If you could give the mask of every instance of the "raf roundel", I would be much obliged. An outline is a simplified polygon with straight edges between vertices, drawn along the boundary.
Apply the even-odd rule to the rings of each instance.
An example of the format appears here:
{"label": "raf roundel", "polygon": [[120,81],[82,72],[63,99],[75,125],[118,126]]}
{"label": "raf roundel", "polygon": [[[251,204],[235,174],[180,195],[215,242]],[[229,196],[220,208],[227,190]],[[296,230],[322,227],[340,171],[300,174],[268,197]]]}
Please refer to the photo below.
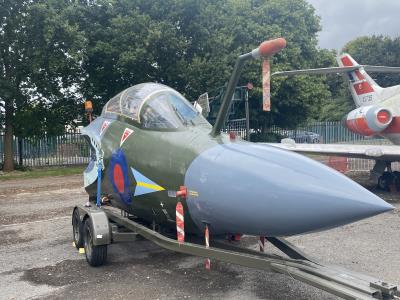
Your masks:
{"label": "raf roundel", "polygon": [[112,154],[110,162],[110,167],[108,171],[108,177],[112,184],[115,193],[118,194],[121,199],[125,204],[130,205],[132,201],[130,189],[129,185],[130,185],[129,181],[128,168],[126,158],[124,153],[122,149],[118,149]]}

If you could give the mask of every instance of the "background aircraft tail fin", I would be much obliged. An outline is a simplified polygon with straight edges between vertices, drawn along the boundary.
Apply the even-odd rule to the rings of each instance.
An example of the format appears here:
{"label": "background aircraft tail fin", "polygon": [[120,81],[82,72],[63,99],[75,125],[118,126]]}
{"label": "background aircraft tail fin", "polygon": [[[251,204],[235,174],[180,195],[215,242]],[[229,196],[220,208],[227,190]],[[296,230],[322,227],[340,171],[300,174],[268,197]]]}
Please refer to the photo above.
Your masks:
{"label": "background aircraft tail fin", "polygon": [[359,66],[360,67],[354,70],[349,70],[346,74],[349,81],[349,87],[354,101],[357,106],[364,106],[378,103],[382,100],[380,96],[383,89],[371,78],[365,70],[363,66],[360,66],[349,54],[345,53],[336,58],[340,67],[355,67]]}
{"label": "background aircraft tail fin", "polygon": [[400,67],[375,66],[367,65],[359,65],[349,54],[345,53],[336,58],[340,67],[333,67],[310,69],[283,71],[273,73],[272,76],[285,76],[308,75],[346,74],[345,78],[349,80],[349,87],[354,101],[357,107],[377,104],[387,99],[400,94],[400,85],[392,86],[384,88],[380,87],[369,75],[367,72],[384,73],[400,73]]}

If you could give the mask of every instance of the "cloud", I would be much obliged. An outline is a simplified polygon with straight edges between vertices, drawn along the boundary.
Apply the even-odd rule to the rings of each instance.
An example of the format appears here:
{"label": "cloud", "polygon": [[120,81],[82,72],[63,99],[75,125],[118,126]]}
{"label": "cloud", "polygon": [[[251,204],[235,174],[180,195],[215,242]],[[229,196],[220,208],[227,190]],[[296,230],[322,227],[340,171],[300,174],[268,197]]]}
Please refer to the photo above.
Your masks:
{"label": "cloud", "polygon": [[400,36],[400,19],[398,15],[400,11],[400,1],[386,0],[338,0],[334,1],[318,0],[308,0],[308,2],[314,6],[316,10],[316,14],[321,17],[322,30],[319,34],[319,46],[322,48],[329,48],[340,49],[349,41],[360,36],[379,34],[395,37]]}

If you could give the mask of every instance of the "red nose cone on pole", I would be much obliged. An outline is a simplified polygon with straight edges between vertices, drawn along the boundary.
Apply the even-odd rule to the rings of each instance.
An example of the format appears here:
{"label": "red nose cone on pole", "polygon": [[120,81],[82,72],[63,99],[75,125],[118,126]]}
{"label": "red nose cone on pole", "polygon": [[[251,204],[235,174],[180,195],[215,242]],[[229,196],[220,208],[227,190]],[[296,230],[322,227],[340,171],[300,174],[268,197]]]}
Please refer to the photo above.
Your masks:
{"label": "red nose cone on pole", "polygon": [[278,38],[276,39],[265,41],[259,45],[259,52],[260,56],[265,57],[269,57],[275,54],[281,50],[286,47],[286,40],[283,38]]}

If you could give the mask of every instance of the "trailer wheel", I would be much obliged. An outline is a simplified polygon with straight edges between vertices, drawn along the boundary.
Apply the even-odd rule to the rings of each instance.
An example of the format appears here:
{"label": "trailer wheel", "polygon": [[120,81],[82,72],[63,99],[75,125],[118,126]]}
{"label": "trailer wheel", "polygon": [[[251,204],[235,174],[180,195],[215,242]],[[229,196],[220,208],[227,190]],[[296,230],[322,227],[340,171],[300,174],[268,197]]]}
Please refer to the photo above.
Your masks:
{"label": "trailer wheel", "polygon": [[83,247],[83,241],[82,226],[82,222],[81,222],[79,213],[77,208],[75,208],[72,215],[72,219],[73,235],[73,240],[76,247],[78,249]]}
{"label": "trailer wheel", "polygon": [[378,188],[385,191],[390,191],[390,185],[392,185],[395,178],[394,179],[394,175],[390,172],[385,171],[378,179]]}
{"label": "trailer wheel", "polygon": [[102,265],[106,262],[107,254],[107,245],[96,245],[98,246],[93,245],[93,230],[92,223],[89,217],[84,221],[83,230],[83,236],[85,253],[86,259],[89,264],[90,265],[95,267],[98,266]]}
{"label": "trailer wheel", "polygon": [[395,171],[393,172],[394,178],[394,183],[397,191],[400,191],[400,173],[399,171]]}

